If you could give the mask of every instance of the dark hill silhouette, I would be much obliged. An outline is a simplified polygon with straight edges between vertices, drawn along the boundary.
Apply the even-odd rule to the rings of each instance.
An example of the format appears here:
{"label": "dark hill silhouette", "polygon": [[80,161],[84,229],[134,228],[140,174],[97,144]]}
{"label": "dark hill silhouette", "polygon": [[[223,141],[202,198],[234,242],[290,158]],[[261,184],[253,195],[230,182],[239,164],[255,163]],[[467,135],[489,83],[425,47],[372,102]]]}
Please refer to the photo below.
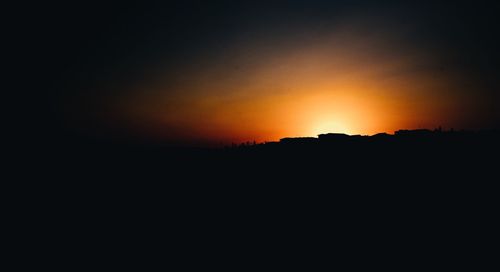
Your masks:
{"label": "dark hill silhouette", "polygon": [[[400,130],[392,134],[382,133],[369,136],[338,134],[322,134],[317,137],[284,138],[277,142],[243,144],[222,148],[198,148],[174,147],[157,143],[133,142],[90,141],[69,139],[50,145],[40,162],[47,163],[58,166],[56,174],[64,173],[75,178],[81,178],[92,173],[101,173],[93,178],[109,176],[107,180],[135,178],[140,179],[156,178],[172,180],[174,176],[184,179],[200,179],[235,180],[252,180],[252,182],[268,179],[278,180],[295,179],[301,176],[308,180],[331,180],[336,184],[344,178],[368,181],[393,179],[400,182],[414,179],[423,182],[434,180],[447,181],[456,178],[462,179],[470,174],[470,179],[490,180],[496,166],[500,143],[499,130],[477,131],[446,131],[437,130]],[[43,166],[42,172],[48,170]]]}
{"label": "dark hill silhouette", "polygon": [[[380,148],[384,148],[386,154],[395,152],[402,156],[414,157],[412,152],[424,153],[429,151],[429,156],[439,151],[439,156],[445,157],[450,155],[455,152],[473,152],[477,153],[489,150],[498,150],[500,135],[499,130],[471,131],[462,130],[460,131],[451,130],[449,131],[421,129],[416,130],[398,130],[393,134],[383,133],[379,133],[372,136],[352,135],[337,133],[320,134],[318,137],[311,137],[283,138],[278,142],[271,142],[255,145],[243,145],[227,148],[229,150],[239,150],[244,152],[246,150],[259,150],[280,153],[289,151],[294,148],[309,149],[320,154],[333,151],[336,153],[363,152],[368,153],[373,152]],[[404,149],[409,153],[403,153]]]}
{"label": "dark hill silhouette", "polygon": [[226,236],[232,241],[260,248],[275,240],[284,245],[293,241],[297,235],[320,241],[328,237],[335,237],[335,242],[351,247],[366,243],[370,245],[369,252],[378,252],[383,245],[399,249],[402,243],[417,253],[424,251],[442,258],[442,247],[433,248],[436,243],[450,245],[445,252],[461,251],[457,244],[475,249],[482,247],[467,241],[489,241],[499,228],[493,224],[498,206],[498,173],[499,131],[468,132],[464,131],[403,131],[393,135],[355,136],[328,134],[313,138],[287,138],[275,143],[250,144],[218,149],[194,148],[176,148],[156,144],[71,140],[48,146],[46,152],[30,157],[36,163],[24,166],[16,177],[30,175],[30,183],[20,182],[23,201],[16,201],[20,216],[25,217],[28,211],[39,216],[30,226],[50,227],[44,234],[54,232],[65,237],[81,236],[78,245],[88,243],[95,245],[115,237],[110,243],[121,245],[134,233],[155,242],[161,236],[179,237],[181,246],[186,244],[186,239],[205,244],[204,252],[208,252]]}
{"label": "dark hill silhouette", "polygon": [[278,142],[255,144],[248,144],[216,149],[202,148],[177,148],[155,144],[133,143],[68,141],[58,147],[50,146],[50,153],[41,153],[33,166],[25,168],[19,175],[33,175],[31,180],[36,181],[33,192],[64,197],[63,203],[78,201],[90,205],[111,199],[117,203],[127,203],[131,201],[143,203],[171,201],[179,204],[181,209],[188,209],[191,205],[212,206],[218,203],[216,209],[229,209],[249,205],[255,208],[260,207],[263,213],[267,213],[267,208],[277,203],[297,208],[301,205],[314,209],[314,213],[341,207],[343,212],[356,213],[364,209],[389,210],[400,215],[416,209],[437,216],[444,204],[463,210],[473,208],[476,213],[488,213],[498,206],[498,159],[500,148],[499,131],[472,131],[402,130],[392,134],[383,133],[370,136],[327,134],[305,138],[285,138]]}
{"label": "dark hill silhouette", "polygon": [[482,201],[490,198],[491,194],[498,194],[498,157],[500,153],[500,134],[498,130],[478,131],[444,131],[439,130],[400,130],[393,134],[382,133],[371,136],[336,134],[322,134],[317,137],[295,138],[285,138],[278,142],[239,145],[223,148],[181,148],[153,143],[135,142],[87,141],[83,139],[68,138],[46,146],[44,151],[26,157],[34,163],[18,172],[20,176],[32,176],[30,180],[39,180],[43,177],[49,177],[46,182],[35,183],[39,189],[51,188],[55,192],[66,191],[69,187],[73,193],[91,192],[107,194],[122,190],[135,195],[141,191],[146,194],[166,194],[176,198],[183,194],[169,195],[178,190],[192,194],[202,199],[214,195],[234,196],[240,194],[245,196],[267,194],[282,197],[285,191],[303,198],[317,197],[322,198],[363,198],[363,202],[382,197],[404,197],[403,202],[423,196],[438,195],[442,197],[464,197]]}

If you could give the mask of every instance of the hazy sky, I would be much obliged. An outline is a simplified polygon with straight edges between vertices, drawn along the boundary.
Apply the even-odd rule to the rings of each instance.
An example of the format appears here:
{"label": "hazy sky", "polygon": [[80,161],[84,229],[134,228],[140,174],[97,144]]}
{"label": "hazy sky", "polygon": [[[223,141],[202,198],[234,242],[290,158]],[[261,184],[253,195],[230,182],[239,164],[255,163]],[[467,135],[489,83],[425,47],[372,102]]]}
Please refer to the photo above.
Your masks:
{"label": "hazy sky", "polygon": [[189,1],[164,2],[135,4],[124,2],[117,5],[66,4],[49,7],[56,16],[49,16],[45,37],[51,45],[46,53],[52,56],[46,68],[52,72],[54,94],[53,105],[67,128],[91,134],[118,137],[138,136],[172,141],[197,142],[266,141],[288,136],[311,136],[327,132],[343,132],[351,134],[369,134],[406,128],[436,127],[455,128],[496,128],[500,122],[499,98],[500,70],[498,7],[490,3],[477,1],[471,3],[427,1]]}

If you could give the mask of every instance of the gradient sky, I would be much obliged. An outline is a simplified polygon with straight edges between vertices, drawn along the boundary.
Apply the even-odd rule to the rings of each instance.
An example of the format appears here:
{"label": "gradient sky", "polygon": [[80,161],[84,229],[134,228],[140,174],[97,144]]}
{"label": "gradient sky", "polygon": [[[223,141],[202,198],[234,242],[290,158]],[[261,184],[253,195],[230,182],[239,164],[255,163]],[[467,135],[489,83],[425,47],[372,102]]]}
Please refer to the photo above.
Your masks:
{"label": "gradient sky", "polygon": [[393,131],[404,128],[433,128],[438,126],[470,129],[497,128],[500,121],[499,99],[500,71],[498,7],[486,2],[444,4],[436,1],[264,1],[180,1],[143,4],[122,3],[117,5],[66,4],[53,7],[61,11],[48,25],[47,36],[55,44],[49,49],[53,56],[47,69],[54,69],[54,106],[65,126],[75,131],[109,137],[125,137],[134,136],[174,142],[223,143],[247,141],[270,141],[289,136],[314,136],[320,133],[337,132],[352,134],[370,134]]}

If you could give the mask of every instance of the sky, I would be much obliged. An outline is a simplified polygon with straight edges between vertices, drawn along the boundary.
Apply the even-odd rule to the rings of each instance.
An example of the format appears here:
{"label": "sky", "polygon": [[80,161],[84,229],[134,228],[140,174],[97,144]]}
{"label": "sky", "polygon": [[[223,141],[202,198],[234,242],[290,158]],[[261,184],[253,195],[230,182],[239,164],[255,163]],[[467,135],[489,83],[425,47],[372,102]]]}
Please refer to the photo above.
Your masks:
{"label": "sky", "polygon": [[500,52],[498,6],[492,2],[386,1],[311,1],[195,1],[121,2],[116,4],[56,3],[44,7],[38,27],[45,62],[40,68],[49,79],[51,88],[49,104],[63,128],[82,134],[97,137],[122,138],[133,137],[177,143],[223,144],[250,141],[274,141],[284,137],[309,136],[330,132],[369,135],[381,132],[391,133],[399,129],[430,128],[481,129],[498,128],[500,123]]}

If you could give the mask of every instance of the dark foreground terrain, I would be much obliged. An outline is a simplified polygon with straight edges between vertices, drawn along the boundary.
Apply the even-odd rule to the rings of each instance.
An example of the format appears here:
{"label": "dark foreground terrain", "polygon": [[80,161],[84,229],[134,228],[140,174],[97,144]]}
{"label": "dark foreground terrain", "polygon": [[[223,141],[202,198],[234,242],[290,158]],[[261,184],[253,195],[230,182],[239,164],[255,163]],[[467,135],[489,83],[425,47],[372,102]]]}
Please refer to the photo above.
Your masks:
{"label": "dark foreground terrain", "polygon": [[470,132],[466,131],[401,130],[392,135],[380,134],[372,136],[349,136],[342,134],[327,134],[314,138],[286,138],[278,142],[262,144],[247,144],[219,149],[189,148],[175,148],[153,144],[114,143],[93,141],[67,142],[51,148],[37,160],[38,164],[27,174],[34,174],[38,177],[49,176],[48,181],[38,183],[43,189],[52,188],[52,192],[62,196],[81,195],[98,195],[129,199],[155,200],[184,199],[214,201],[225,199],[252,205],[261,205],[264,200],[296,203],[301,200],[310,203],[317,201],[352,201],[357,205],[366,204],[370,206],[388,201],[396,208],[402,203],[407,202],[412,205],[425,206],[435,201],[464,203],[470,201],[475,203],[497,201],[498,187],[499,131]]}
{"label": "dark foreground terrain", "polygon": [[33,159],[38,159],[44,170],[52,173],[57,177],[68,179],[103,180],[108,182],[143,181],[155,181],[167,184],[190,180],[199,183],[225,181],[232,183],[243,183],[248,180],[254,183],[263,182],[269,184],[291,182],[341,184],[351,180],[367,183],[379,183],[385,181],[430,183],[469,181],[493,181],[498,159],[500,140],[500,131],[478,131],[400,130],[393,135],[383,133],[372,136],[350,136],[343,134],[323,134],[316,137],[294,138],[284,138],[279,141],[260,144],[243,144],[222,148],[183,148],[151,143],[68,140],[47,144],[45,151],[36,155]]}
{"label": "dark foreground terrain", "polygon": [[[22,209],[16,215],[30,222],[19,226],[28,238],[38,242],[40,252],[47,249],[43,246],[55,244],[63,248],[77,248],[87,252],[85,256],[102,256],[107,259],[117,253],[116,262],[124,263],[117,252],[133,250],[135,257],[144,252],[150,257],[159,254],[186,267],[222,265],[226,267],[258,267],[263,258],[280,267],[284,264],[310,269],[320,261],[336,259],[353,267],[430,267],[434,261],[444,268],[450,265],[477,269],[492,260],[498,235],[499,181],[498,173],[499,131],[475,132],[420,131],[399,131],[394,135],[381,134],[369,137],[328,134],[313,138],[283,139],[279,142],[214,149],[183,149],[144,144],[123,144],[92,141],[67,141],[47,146],[43,152],[29,158],[37,163],[25,167],[18,177],[31,177],[28,182],[18,182],[24,188],[14,207]],[[76,257],[69,251],[58,256],[71,260]],[[138,267],[144,268],[147,263],[141,262]]]}

